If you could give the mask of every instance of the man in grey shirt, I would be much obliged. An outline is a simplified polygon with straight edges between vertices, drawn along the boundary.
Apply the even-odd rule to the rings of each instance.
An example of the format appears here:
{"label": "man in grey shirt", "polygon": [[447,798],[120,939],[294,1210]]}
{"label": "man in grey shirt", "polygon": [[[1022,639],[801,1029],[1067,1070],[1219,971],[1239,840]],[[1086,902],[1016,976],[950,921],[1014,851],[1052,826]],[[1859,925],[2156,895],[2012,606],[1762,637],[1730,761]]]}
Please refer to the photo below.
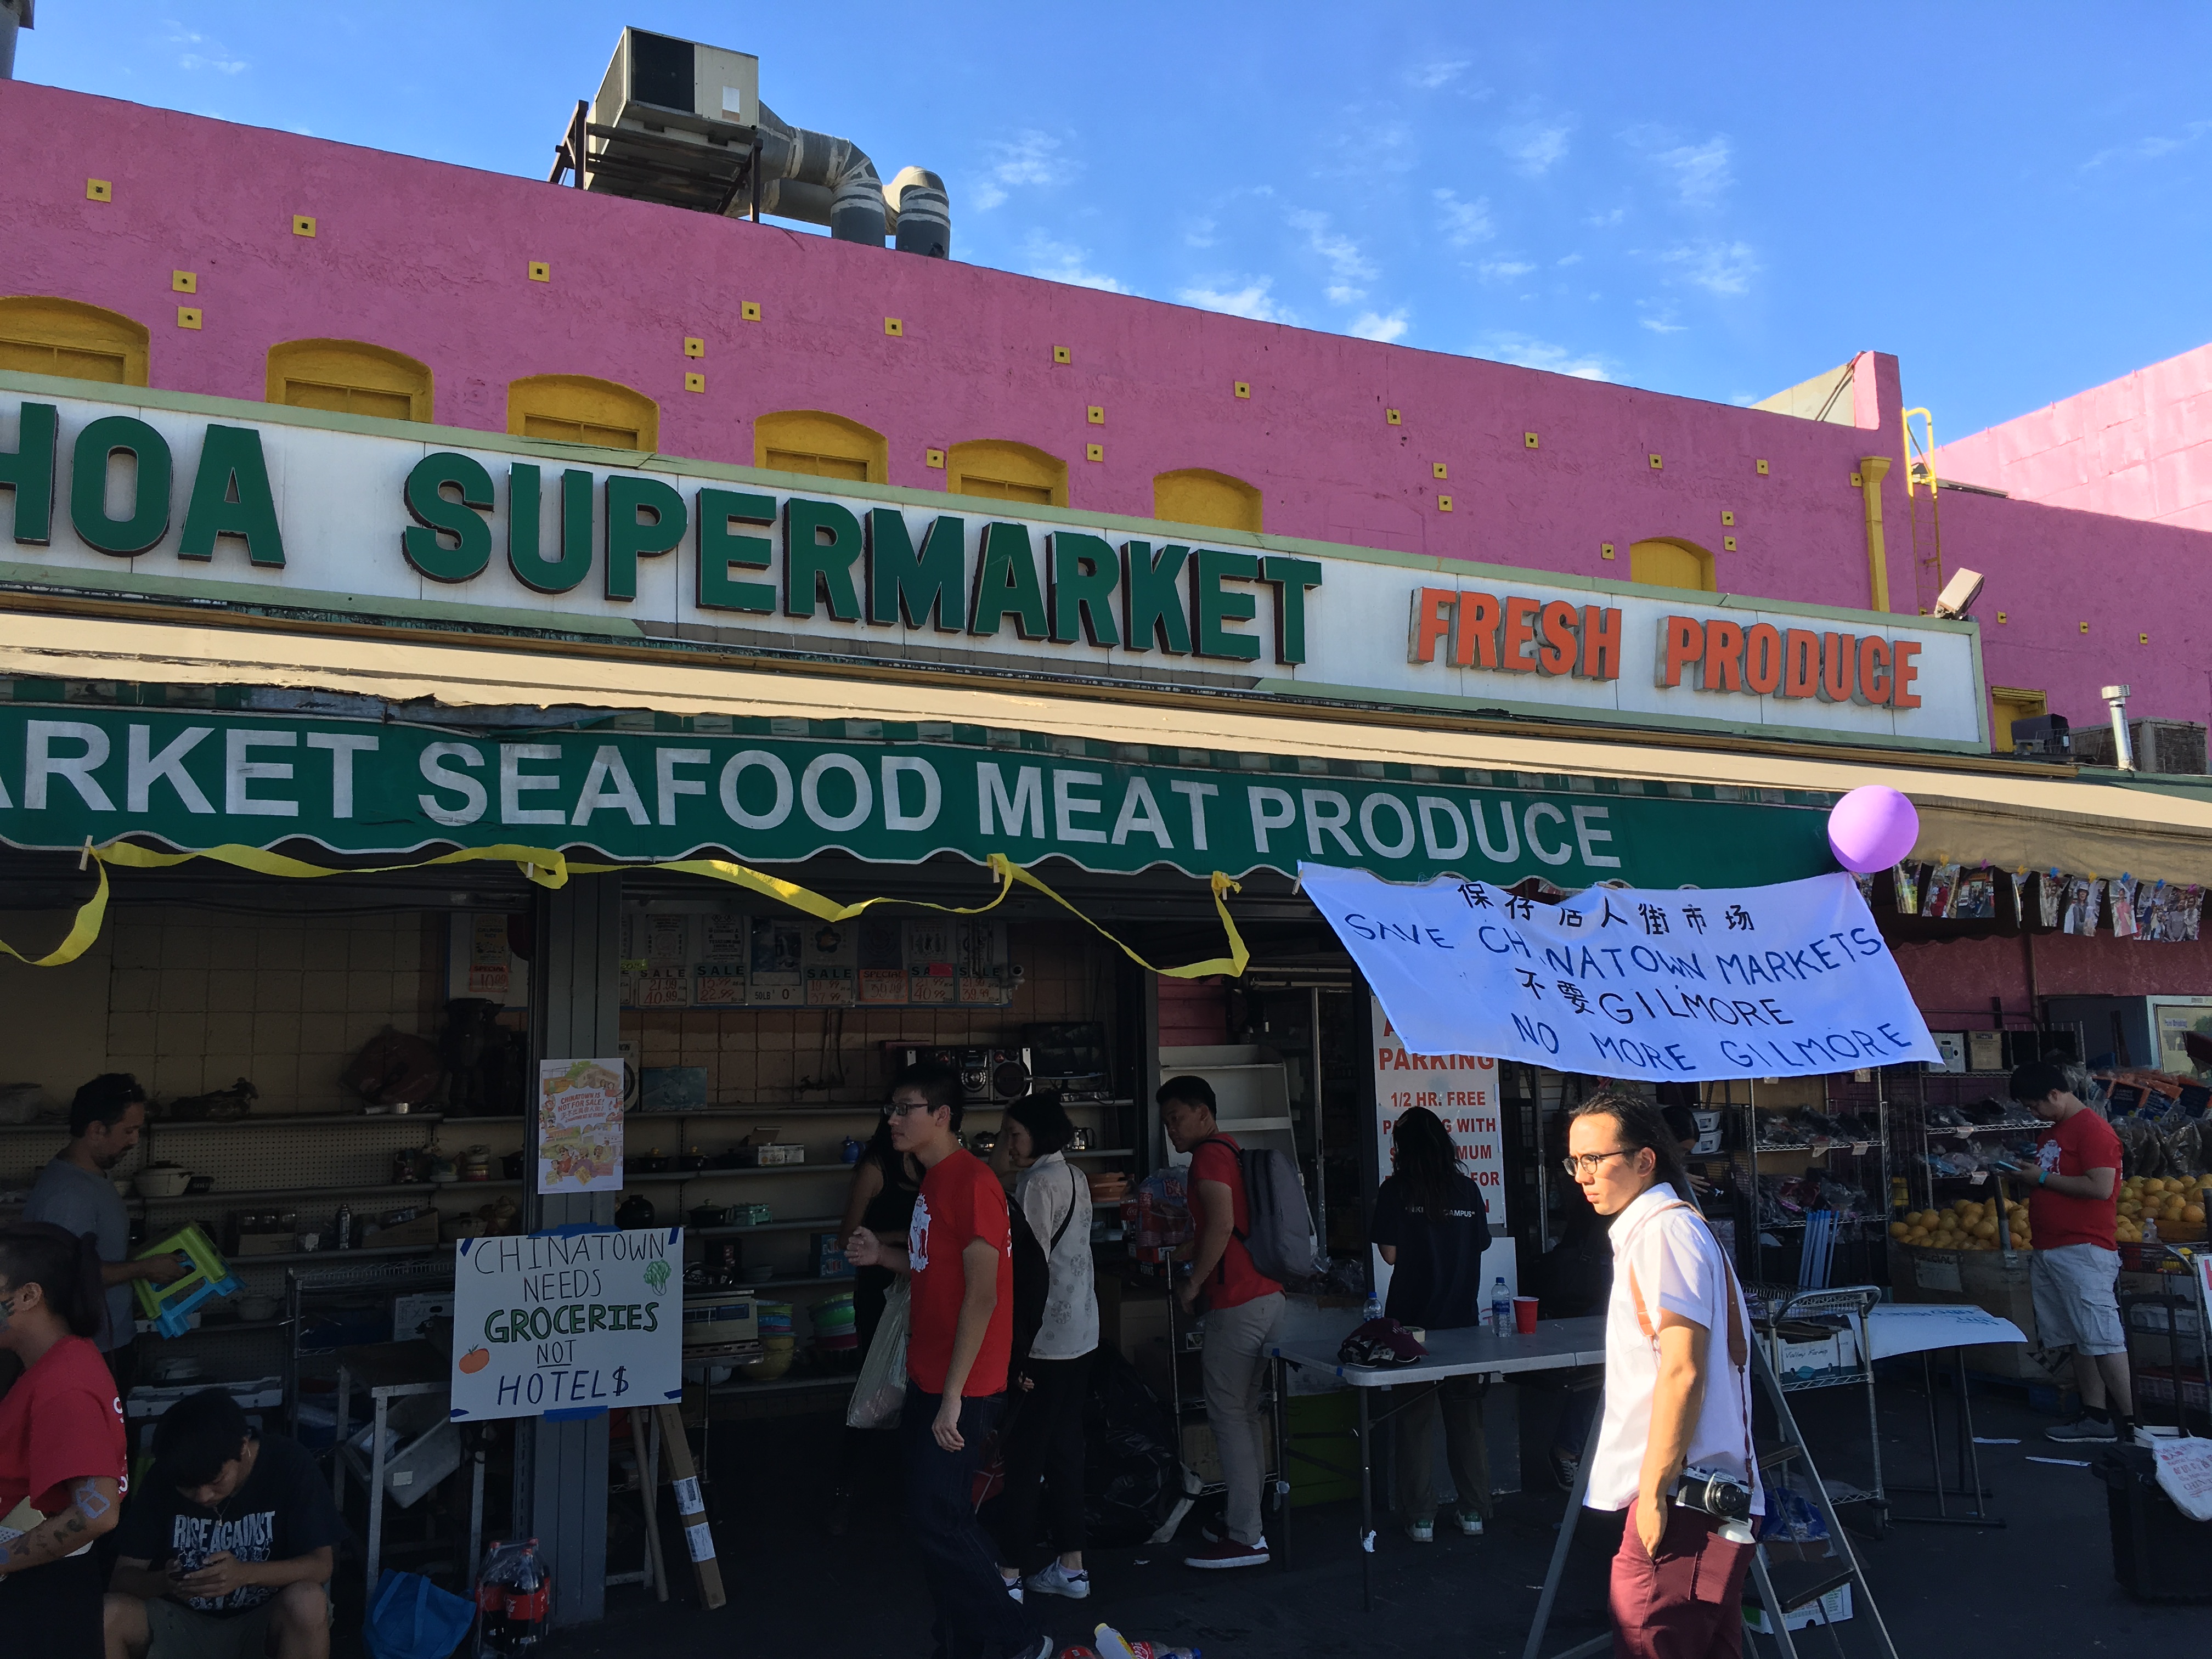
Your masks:
{"label": "man in grey shirt", "polygon": [[27,1199],[24,1219],[56,1224],[74,1235],[93,1234],[97,1241],[106,1293],[107,1325],[97,1340],[115,1376],[118,1395],[127,1394],[132,1380],[135,1328],[131,1281],[143,1279],[166,1285],[180,1276],[185,1268],[172,1256],[131,1261],[129,1212],[110,1173],[137,1144],[145,1122],[145,1092],[130,1073],[106,1073],[92,1079],[76,1091],[70,1118],[70,1139],[64,1150],[45,1166]]}

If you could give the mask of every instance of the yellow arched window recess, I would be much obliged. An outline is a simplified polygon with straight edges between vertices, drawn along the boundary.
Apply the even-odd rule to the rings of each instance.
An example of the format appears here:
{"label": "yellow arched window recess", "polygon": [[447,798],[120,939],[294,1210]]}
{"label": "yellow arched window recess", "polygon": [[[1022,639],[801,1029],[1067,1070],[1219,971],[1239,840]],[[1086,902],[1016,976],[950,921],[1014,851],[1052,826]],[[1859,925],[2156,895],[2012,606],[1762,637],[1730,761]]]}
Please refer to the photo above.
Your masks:
{"label": "yellow arched window recess", "polygon": [[1166,521],[1258,533],[1261,529],[1261,495],[1259,489],[1224,474],[1204,469],[1186,469],[1157,475],[1154,480],[1154,518]]}
{"label": "yellow arched window recess", "polygon": [[888,444],[884,434],[843,417],[821,411],[793,410],[763,414],[754,421],[755,464],[763,469],[866,483],[888,483]]}
{"label": "yellow arched window recess", "polygon": [[553,374],[520,378],[509,384],[507,429],[510,434],[635,450],[657,450],[659,406],[647,397],[620,384],[588,376]]}
{"label": "yellow arched window recess", "polygon": [[149,330],[122,314],[81,302],[46,296],[0,297],[0,369],[143,387],[148,385]]}
{"label": "yellow arched window recess", "polygon": [[432,373],[425,364],[394,351],[358,341],[319,338],[279,343],[267,354],[266,401],[289,406],[421,422],[432,421]]}
{"label": "yellow arched window recess", "polygon": [[950,493],[1037,505],[1067,506],[1067,464],[1033,447],[1008,441],[976,441],[954,444],[946,452],[947,487]]}
{"label": "yellow arched window recess", "polygon": [[1655,538],[1634,542],[1630,550],[1630,577],[1636,583],[1703,592],[1717,592],[1714,557],[1710,551],[1692,543],[1677,538]]}
{"label": "yellow arched window recess", "polygon": [[2035,690],[1992,686],[1992,749],[1998,755],[2009,756],[2014,752],[2013,724],[2017,720],[2048,714],[2047,693]]}

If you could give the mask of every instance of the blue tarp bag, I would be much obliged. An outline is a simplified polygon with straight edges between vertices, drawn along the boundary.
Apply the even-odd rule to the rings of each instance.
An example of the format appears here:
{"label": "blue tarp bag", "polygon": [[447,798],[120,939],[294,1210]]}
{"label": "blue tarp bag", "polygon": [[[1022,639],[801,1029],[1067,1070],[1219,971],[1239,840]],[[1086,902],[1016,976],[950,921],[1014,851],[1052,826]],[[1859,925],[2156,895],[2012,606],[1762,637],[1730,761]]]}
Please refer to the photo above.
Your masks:
{"label": "blue tarp bag", "polygon": [[381,1575],[363,1627],[364,1644],[372,1659],[448,1659],[469,1635],[476,1612],[471,1601],[441,1589],[420,1575],[386,1570]]}

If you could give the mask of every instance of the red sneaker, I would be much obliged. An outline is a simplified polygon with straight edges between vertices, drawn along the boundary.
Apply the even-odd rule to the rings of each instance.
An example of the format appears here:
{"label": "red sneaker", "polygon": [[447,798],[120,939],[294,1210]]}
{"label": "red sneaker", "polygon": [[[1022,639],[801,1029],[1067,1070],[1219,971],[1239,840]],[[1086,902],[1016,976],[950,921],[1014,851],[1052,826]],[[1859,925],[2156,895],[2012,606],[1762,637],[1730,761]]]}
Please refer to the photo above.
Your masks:
{"label": "red sneaker", "polygon": [[1231,1537],[1224,1536],[1184,1558],[1184,1565],[1202,1570],[1220,1570],[1266,1565],[1272,1558],[1264,1538],[1254,1544],[1246,1545]]}

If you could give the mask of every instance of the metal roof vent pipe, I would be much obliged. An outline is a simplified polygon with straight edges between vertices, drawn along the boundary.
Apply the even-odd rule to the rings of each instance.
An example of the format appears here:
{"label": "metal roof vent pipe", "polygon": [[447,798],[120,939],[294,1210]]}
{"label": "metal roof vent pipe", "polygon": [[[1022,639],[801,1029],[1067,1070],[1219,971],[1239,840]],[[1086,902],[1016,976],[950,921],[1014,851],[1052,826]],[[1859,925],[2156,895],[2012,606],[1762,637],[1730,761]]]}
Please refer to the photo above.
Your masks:
{"label": "metal roof vent pipe", "polygon": [[889,225],[882,185],[872,159],[850,141],[788,125],[763,103],[760,106],[758,128],[761,212],[829,225],[833,239],[882,247]]}
{"label": "metal roof vent pipe", "polygon": [[916,166],[903,168],[884,192],[884,201],[895,220],[896,250],[936,258],[949,258],[951,234],[949,198],[941,177]]}

